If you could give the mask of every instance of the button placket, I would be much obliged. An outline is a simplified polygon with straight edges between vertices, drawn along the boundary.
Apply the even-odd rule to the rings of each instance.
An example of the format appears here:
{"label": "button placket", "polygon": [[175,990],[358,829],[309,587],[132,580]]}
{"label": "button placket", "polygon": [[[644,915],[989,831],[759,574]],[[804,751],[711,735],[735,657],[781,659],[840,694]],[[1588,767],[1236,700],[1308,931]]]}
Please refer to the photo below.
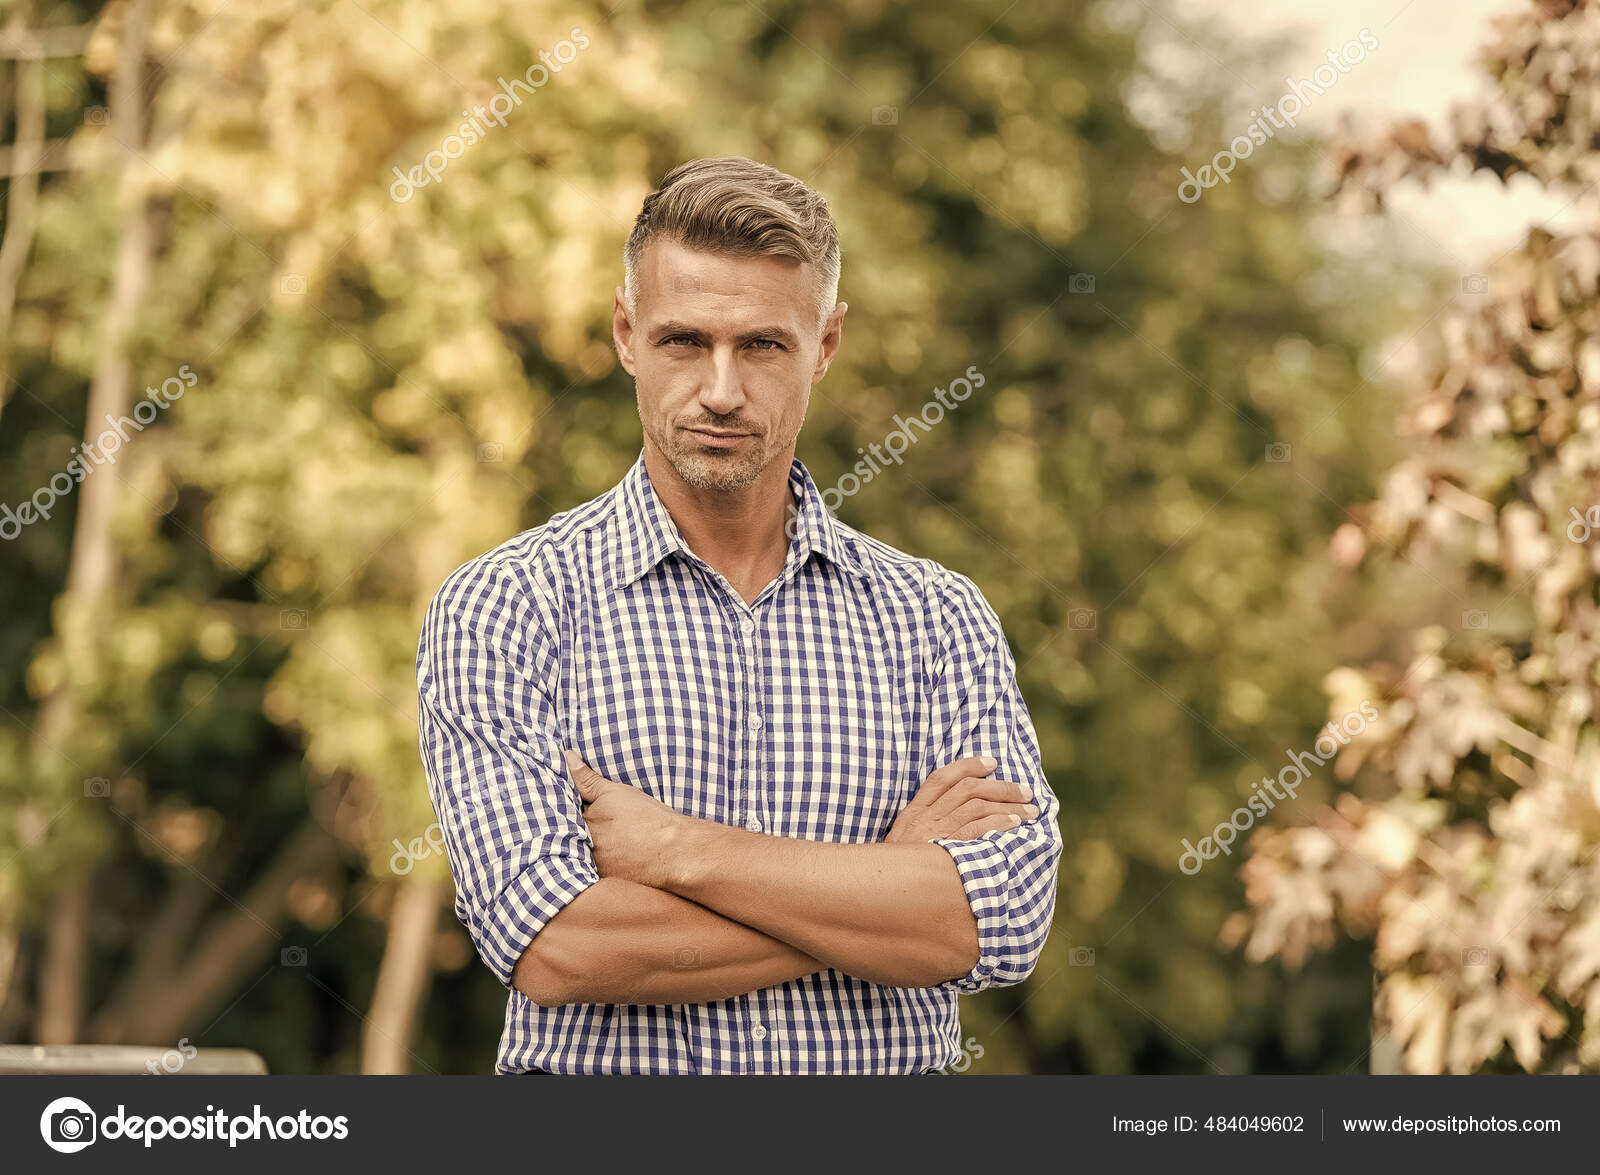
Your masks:
{"label": "button placket", "polygon": [[[742,814],[743,827],[753,832],[764,831],[760,801],[763,779],[760,732],[765,727],[765,719],[760,710],[761,678],[759,666],[758,621],[749,607],[741,605],[737,620],[739,656],[737,660],[744,681],[736,683],[745,700],[745,720],[739,733],[739,757],[735,777],[735,790],[729,804],[737,822]],[[781,1067],[776,1057],[777,1038],[772,1015],[764,998],[751,993],[741,1001],[741,1012],[746,1025],[745,1052],[751,1071],[759,1073],[781,1072]]]}
{"label": "button placket", "polygon": [[768,997],[764,994],[761,998],[763,1022],[766,1032],[764,1037],[766,1072],[774,1074],[781,1074],[785,1072],[785,1052],[782,1014],[769,1005]]}
{"label": "button placket", "polygon": [[[725,817],[730,827],[741,827],[745,818],[745,796],[749,783],[746,765],[748,736],[747,725],[737,709],[737,701],[746,694],[749,669],[744,642],[735,637],[725,644],[734,709],[732,717],[726,792],[722,799]],[[737,626],[738,614],[744,605],[730,587],[724,605],[726,623]]]}
{"label": "button placket", "polygon": [[760,711],[760,677],[758,660],[757,621],[752,612],[746,610],[739,620],[745,675],[746,725],[748,732],[745,742],[747,760],[743,774],[745,783],[743,791],[744,825],[749,831],[760,832],[764,829],[760,801],[762,778],[759,733],[766,722]]}

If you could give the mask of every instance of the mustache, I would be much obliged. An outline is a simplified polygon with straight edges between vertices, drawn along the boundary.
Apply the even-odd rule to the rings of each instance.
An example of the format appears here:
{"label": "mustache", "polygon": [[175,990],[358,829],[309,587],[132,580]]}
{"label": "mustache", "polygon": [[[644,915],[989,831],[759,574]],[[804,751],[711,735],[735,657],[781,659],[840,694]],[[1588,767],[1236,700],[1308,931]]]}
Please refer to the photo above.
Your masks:
{"label": "mustache", "polygon": [[722,418],[707,418],[686,422],[682,422],[677,426],[681,429],[698,429],[742,432],[759,436],[764,434],[764,430],[753,422],[734,417],[724,417]]}

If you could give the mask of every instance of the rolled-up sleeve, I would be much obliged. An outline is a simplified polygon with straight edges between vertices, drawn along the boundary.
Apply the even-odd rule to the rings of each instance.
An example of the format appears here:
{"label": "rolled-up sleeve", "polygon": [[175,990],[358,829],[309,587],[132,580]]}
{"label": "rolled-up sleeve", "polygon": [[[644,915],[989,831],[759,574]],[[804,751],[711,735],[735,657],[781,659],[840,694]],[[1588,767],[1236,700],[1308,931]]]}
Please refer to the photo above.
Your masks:
{"label": "rolled-up sleeve", "polygon": [[485,963],[508,989],[519,958],[545,925],[598,878],[577,792],[565,767],[554,702],[560,664],[557,611],[548,594],[535,591],[502,566],[481,559],[456,570],[436,594],[425,618],[417,655],[421,752],[432,800],[443,835],[456,888],[455,910]]}
{"label": "rolled-up sleeve", "polygon": [[1040,814],[1010,830],[992,832],[973,840],[935,839],[954,860],[978,929],[979,957],[971,972],[944,985],[964,994],[1020,983],[1033,971],[1051,928],[1062,840],[1057,824],[1059,804],[1044,777],[1035,730],[1016,682],[1015,663],[997,617],[975,585],[963,576],[945,572],[934,594],[939,650],[933,685],[928,772],[964,757],[990,755],[999,762],[994,777],[1028,785]]}

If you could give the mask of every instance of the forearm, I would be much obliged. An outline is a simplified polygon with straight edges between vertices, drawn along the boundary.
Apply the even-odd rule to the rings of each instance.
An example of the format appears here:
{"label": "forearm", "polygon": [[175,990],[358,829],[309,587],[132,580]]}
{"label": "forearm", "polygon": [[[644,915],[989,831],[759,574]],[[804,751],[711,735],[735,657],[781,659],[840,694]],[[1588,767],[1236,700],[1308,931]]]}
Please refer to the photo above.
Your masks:
{"label": "forearm", "polygon": [[574,1003],[683,1004],[716,1001],[785,982],[824,969],[826,965],[790,945],[673,894],[618,878],[603,878],[575,898],[542,929],[518,963],[512,978],[516,988],[542,1007]]}
{"label": "forearm", "polygon": [[888,986],[927,987],[961,976],[973,967],[978,956],[977,927],[956,866],[946,851],[934,844],[838,844],[767,836],[706,821],[690,820],[676,827],[664,889],[790,945],[805,955],[851,975]]}

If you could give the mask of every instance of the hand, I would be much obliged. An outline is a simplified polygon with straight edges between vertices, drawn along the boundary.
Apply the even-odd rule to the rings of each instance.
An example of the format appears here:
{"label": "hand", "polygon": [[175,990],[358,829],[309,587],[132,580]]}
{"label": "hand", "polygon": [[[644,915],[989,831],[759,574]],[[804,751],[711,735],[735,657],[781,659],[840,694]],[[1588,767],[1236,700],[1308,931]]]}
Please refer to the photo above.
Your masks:
{"label": "hand", "polygon": [[594,860],[601,876],[621,878],[659,889],[666,889],[675,843],[683,825],[691,819],[628,784],[607,779],[588,767],[574,751],[564,752],[570,773],[585,805],[584,815],[594,847]]}
{"label": "hand", "polygon": [[886,843],[927,841],[936,838],[963,840],[975,839],[987,832],[1012,828],[1040,814],[1026,785],[989,778],[998,763],[990,756],[961,759],[930,774],[884,838]]}

